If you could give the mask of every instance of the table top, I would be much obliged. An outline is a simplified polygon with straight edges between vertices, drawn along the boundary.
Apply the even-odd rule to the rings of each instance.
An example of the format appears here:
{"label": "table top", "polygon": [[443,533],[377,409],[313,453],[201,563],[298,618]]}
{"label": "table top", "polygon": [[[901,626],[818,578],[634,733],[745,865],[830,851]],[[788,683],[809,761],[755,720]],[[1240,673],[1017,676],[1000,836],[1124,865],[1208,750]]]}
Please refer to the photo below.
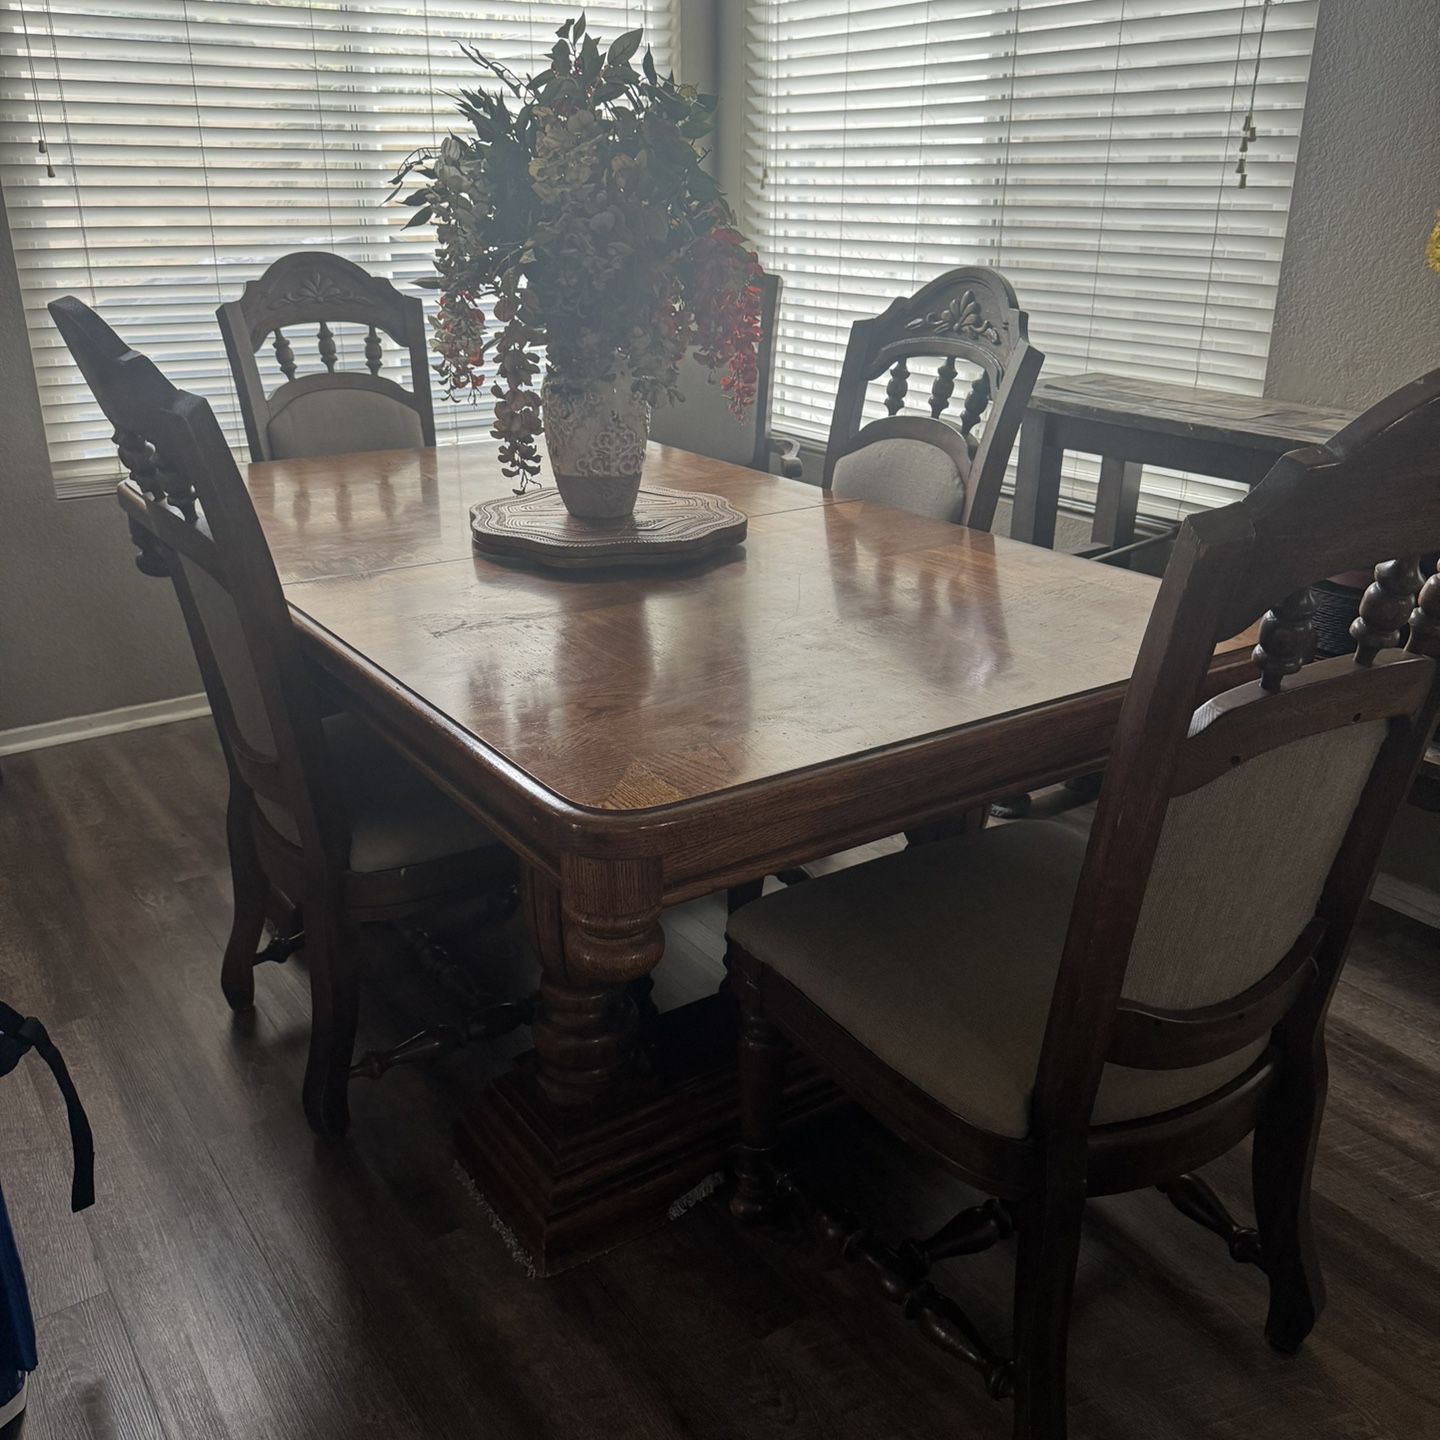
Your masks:
{"label": "table top", "polygon": [[871,503],[833,499],[818,488],[652,445],[645,483],[719,493],[749,516],[748,541],[726,556],[668,572],[609,574],[544,572],[478,555],[470,546],[469,505],[508,492],[491,449],[472,446],[252,464],[248,482],[290,601],[311,641],[364,660],[451,737],[499,756],[556,797],[601,812],[648,810],[907,745],[927,736],[1065,702],[1128,680],[1156,591],[1156,580]]}
{"label": "table top", "polygon": [[1038,412],[1127,425],[1143,429],[1277,450],[1324,443],[1356,417],[1352,411],[1303,405],[1295,402],[1248,396],[1199,387],[1188,387],[1103,373],[1045,379],[1036,385],[1029,408]]}

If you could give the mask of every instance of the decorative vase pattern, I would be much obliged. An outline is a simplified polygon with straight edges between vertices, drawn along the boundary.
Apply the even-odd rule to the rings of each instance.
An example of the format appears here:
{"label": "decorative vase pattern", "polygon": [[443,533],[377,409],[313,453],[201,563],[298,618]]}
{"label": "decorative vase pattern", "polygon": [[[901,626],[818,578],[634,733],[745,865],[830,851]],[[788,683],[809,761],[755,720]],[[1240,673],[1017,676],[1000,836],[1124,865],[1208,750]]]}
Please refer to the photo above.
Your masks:
{"label": "decorative vase pattern", "polygon": [[585,520],[621,520],[633,513],[651,420],[651,407],[644,398],[636,394],[629,375],[622,372],[611,379],[584,385],[557,382],[547,374],[541,389],[547,452],[558,490],[569,513]]}

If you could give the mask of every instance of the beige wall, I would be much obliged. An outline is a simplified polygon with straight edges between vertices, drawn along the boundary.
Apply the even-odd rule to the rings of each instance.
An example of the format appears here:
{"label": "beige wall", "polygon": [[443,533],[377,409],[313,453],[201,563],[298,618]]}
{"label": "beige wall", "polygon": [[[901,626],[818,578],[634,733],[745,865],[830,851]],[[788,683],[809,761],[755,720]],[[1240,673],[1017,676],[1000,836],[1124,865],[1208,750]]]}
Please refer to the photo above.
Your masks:
{"label": "beige wall", "polygon": [[0,455],[0,730],[195,692],[201,688],[170,585],[141,576],[131,562],[134,552],[116,502],[109,497],[61,501],[55,499],[10,240],[0,200]]}
{"label": "beige wall", "polygon": [[1440,365],[1440,276],[1423,266],[1423,243],[1440,205],[1440,0],[1322,0],[1271,348],[1266,393],[1313,403],[1367,405],[1413,377]]}

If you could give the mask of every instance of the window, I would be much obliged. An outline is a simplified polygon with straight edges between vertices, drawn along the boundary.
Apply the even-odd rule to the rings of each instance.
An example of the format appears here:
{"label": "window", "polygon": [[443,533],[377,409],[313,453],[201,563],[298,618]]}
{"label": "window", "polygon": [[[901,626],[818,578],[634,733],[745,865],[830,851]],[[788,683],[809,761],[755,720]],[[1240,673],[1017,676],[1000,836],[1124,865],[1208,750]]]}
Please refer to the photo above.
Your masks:
{"label": "window", "polygon": [[[774,400],[774,427],[798,436],[825,436],[849,325],[951,267],[974,262],[1002,269],[1015,286],[1050,375],[1099,370],[1257,395],[1262,389],[1318,0],[845,0],[747,0],[746,218],[764,259],[784,280]],[[1144,511],[1164,517],[1235,498],[1233,485],[1151,470],[1145,474]],[[1067,472],[1066,494],[1082,504],[1093,498],[1094,464],[1086,461]],[[1247,145],[1243,187],[1236,171],[1242,128],[1252,104],[1256,138]]]}
{"label": "window", "polygon": [[[45,312],[47,301],[70,291],[96,306],[130,344],[149,354],[177,384],[210,397],[238,452],[244,452],[243,430],[213,311],[274,259],[301,247],[329,248],[400,284],[428,270],[433,240],[425,230],[401,231],[412,211],[384,204],[388,178],[407,153],[444,135],[454,111],[444,92],[479,83],[480,73],[458,50],[462,39],[521,69],[543,61],[559,24],[579,7],[575,2],[489,5],[453,0],[0,0],[0,164],[57,488],[62,496],[109,490],[119,470],[109,432]],[[674,0],[586,0],[590,27],[606,37],[642,25],[662,67],[674,55]],[[488,409],[437,405],[437,424],[480,434],[489,430]],[[43,132],[54,177],[36,148]]]}

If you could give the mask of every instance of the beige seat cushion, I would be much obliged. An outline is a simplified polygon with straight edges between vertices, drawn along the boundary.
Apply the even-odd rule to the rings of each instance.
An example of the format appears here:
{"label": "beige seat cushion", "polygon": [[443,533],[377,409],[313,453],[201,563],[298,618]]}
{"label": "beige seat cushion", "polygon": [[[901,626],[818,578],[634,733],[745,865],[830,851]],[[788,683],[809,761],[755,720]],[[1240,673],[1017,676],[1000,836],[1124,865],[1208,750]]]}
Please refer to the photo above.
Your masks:
{"label": "beige seat cushion", "polygon": [[422,447],[425,434],[417,411],[393,396],[362,388],[317,389],[288,401],[269,421],[267,431],[271,452],[275,459],[311,458],[339,454]]}
{"label": "beige seat cushion", "polygon": [[955,457],[938,445],[917,439],[890,437],[872,441],[842,456],[835,464],[831,489],[836,496],[871,501],[904,509],[927,517],[958,523],[963,522],[969,465],[963,458]]}
{"label": "beige seat cushion", "polygon": [[[1085,847],[1083,837],[1055,822],[1024,822],[910,849],[773,894],[736,912],[728,932],[744,950],[785,978],[888,1066],[972,1124],[1000,1135],[1023,1138],[1030,1129],[1030,1104],[1046,1021]],[[1092,1120],[1099,1125],[1158,1113],[1202,1097],[1246,1069],[1264,1042],[1221,1062],[1188,1070],[1144,1071],[1107,1066]]]}
{"label": "beige seat cushion", "polygon": [[[322,723],[352,836],[350,866],[353,871],[369,873],[422,863],[473,850],[490,849],[503,858],[502,842],[416,770],[390,746],[348,714],[328,715]],[[263,798],[257,802],[269,822],[292,843],[299,843],[298,831],[288,813]]]}

